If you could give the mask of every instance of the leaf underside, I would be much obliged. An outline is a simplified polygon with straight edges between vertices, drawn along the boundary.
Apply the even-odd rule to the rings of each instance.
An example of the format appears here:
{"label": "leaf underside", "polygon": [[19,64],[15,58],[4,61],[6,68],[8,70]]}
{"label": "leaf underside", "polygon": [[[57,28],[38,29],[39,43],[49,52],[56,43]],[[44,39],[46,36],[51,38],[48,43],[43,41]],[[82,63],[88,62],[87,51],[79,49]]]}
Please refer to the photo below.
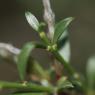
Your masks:
{"label": "leaf underside", "polygon": [[70,18],[67,18],[61,21],[57,24],[56,23],[55,29],[54,38],[53,39],[53,43],[59,42],[58,41],[65,30],[66,30],[70,23],[73,19],[73,17],[68,17]]}
{"label": "leaf underside", "polygon": [[23,80],[24,80],[26,73],[27,65],[29,57],[31,52],[35,47],[35,45],[31,42],[26,44],[25,44],[20,53],[18,57],[18,64],[17,64],[19,75],[22,81]]}
{"label": "leaf underside", "polygon": [[38,31],[39,27],[39,23],[37,19],[32,13],[28,12],[26,12],[25,15],[27,20],[29,24],[34,30]]}

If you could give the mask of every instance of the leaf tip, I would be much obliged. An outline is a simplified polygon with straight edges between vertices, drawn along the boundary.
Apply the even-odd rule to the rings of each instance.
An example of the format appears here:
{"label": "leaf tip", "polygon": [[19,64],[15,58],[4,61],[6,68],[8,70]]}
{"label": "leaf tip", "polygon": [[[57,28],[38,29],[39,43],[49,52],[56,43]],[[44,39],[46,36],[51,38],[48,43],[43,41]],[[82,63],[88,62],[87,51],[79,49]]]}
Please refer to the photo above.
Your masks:
{"label": "leaf tip", "polygon": [[28,11],[26,13],[25,11],[25,16],[29,24],[34,30],[38,31],[39,25],[40,25],[38,20],[37,19],[33,14]]}

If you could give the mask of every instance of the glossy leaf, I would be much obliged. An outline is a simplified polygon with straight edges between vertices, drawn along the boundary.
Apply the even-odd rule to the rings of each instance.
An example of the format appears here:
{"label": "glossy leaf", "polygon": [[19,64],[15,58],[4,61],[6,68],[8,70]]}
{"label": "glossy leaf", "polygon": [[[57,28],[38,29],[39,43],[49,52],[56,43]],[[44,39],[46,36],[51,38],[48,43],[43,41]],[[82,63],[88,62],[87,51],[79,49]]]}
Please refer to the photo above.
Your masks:
{"label": "glossy leaf", "polygon": [[59,39],[64,32],[66,30],[70,23],[73,19],[73,17],[68,17],[70,18],[67,18],[59,22],[55,27],[55,31],[53,41],[54,43],[58,42]]}
{"label": "glossy leaf", "polygon": [[25,44],[20,53],[18,57],[18,64],[17,65],[19,73],[21,80],[24,80],[26,73],[27,65],[29,57],[31,52],[35,47],[35,45],[31,42],[26,44]]}
{"label": "glossy leaf", "polygon": [[34,30],[38,31],[40,23],[39,25],[39,23],[37,19],[34,15],[29,12],[26,12],[25,15],[27,20],[30,25]]}

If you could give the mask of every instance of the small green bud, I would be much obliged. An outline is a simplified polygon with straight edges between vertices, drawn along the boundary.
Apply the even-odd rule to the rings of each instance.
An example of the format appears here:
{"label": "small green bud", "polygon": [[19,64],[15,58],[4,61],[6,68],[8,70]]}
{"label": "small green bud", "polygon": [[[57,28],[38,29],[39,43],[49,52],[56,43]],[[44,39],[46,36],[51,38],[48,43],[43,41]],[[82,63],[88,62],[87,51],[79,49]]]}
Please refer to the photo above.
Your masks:
{"label": "small green bud", "polygon": [[51,51],[52,46],[51,48],[51,46],[47,46],[47,51]]}
{"label": "small green bud", "polygon": [[57,44],[54,44],[52,47],[53,51],[56,51],[57,49]]}
{"label": "small green bud", "polygon": [[40,34],[39,34],[41,38],[45,38],[45,33],[44,32],[40,32]]}
{"label": "small green bud", "polygon": [[57,45],[55,44],[53,45],[51,45],[47,46],[47,50],[50,51],[56,51],[57,49]]}
{"label": "small green bud", "polygon": [[46,34],[45,35],[45,31],[44,33],[43,31],[39,33],[40,37],[47,46],[48,44],[49,46],[50,42]]}
{"label": "small green bud", "polygon": [[43,31],[46,24],[42,22],[39,24],[38,32],[39,30],[39,32]]}

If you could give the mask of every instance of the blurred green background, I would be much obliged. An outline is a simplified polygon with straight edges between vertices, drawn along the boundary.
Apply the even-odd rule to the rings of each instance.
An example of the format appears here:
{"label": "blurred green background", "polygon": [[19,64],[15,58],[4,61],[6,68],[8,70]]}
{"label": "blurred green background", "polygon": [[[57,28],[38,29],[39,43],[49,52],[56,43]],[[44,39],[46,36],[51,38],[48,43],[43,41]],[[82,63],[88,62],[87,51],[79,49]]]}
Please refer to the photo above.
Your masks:
{"label": "blurred green background", "polygon": [[[62,19],[71,16],[75,17],[75,20],[74,20],[69,28],[70,41],[71,47],[71,64],[75,66],[78,71],[84,72],[85,70],[85,65],[87,61],[88,58],[95,53],[95,0],[51,0],[51,4],[54,11],[56,15],[56,22],[61,20]],[[43,9],[42,0],[0,0],[0,42],[3,42],[12,44],[16,46],[17,47],[21,48],[24,43],[32,40],[32,41],[36,40],[40,41],[39,37],[38,37],[37,33],[33,32],[34,31],[29,25],[26,20],[25,15],[25,11],[30,11],[41,21],[43,21]],[[5,64],[7,63],[2,60],[1,59],[0,70],[0,80],[3,80],[14,81],[18,79],[18,76],[16,67],[14,65],[12,66],[9,64]],[[39,51],[37,50],[33,53],[36,58],[42,62],[48,62],[48,58],[47,60],[48,54],[43,51]],[[39,59],[46,59],[45,61]],[[39,57],[40,55],[40,58]]]}

